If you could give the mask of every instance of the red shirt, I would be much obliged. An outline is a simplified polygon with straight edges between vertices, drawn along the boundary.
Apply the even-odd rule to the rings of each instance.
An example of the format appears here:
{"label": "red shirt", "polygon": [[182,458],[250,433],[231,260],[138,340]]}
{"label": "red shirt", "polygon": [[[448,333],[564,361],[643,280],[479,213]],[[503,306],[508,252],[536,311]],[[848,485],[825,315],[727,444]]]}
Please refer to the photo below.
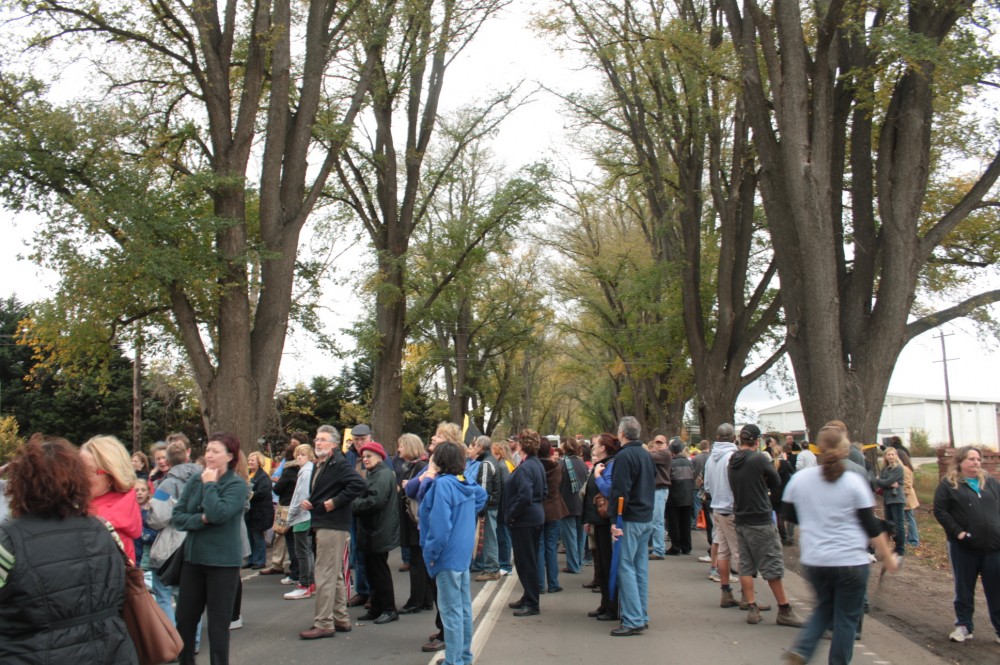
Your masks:
{"label": "red shirt", "polygon": [[88,509],[89,513],[107,520],[115,529],[124,546],[126,553],[131,560],[135,560],[135,550],[133,540],[141,536],[142,532],[142,518],[134,489],[130,489],[127,493],[111,491],[92,499]]}

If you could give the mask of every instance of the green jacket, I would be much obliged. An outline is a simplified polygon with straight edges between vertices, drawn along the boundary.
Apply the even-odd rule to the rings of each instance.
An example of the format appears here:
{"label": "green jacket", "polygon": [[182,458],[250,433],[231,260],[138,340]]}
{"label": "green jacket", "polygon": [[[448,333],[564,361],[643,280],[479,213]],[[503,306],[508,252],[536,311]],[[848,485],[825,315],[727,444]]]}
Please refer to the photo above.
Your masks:
{"label": "green jacket", "polygon": [[399,500],[397,495],[395,472],[382,461],[368,473],[368,485],[364,494],[353,502],[352,509],[357,518],[357,537],[359,549],[368,552],[387,552],[399,546],[400,531],[399,518]]}
{"label": "green jacket", "polygon": [[[196,564],[225,567],[240,567],[243,560],[241,527],[243,512],[249,493],[249,487],[245,481],[229,469],[217,482],[203,484],[200,473],[192,476],[186,484],[173,510],[172,523],[179,530],[188,532],[184,544],[184,561]],[[202,514],[207,518],[208,524],[202,520]]]}

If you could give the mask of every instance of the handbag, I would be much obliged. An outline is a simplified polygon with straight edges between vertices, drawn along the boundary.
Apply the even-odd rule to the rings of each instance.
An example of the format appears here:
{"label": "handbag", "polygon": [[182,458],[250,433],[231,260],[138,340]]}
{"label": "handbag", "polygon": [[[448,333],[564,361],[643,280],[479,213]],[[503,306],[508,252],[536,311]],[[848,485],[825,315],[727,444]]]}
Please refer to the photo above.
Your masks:
{"label": "handbag", "polygon": [[283,535],[288,532],[289,528],[288,520],[289,506],[284,506],[278,505],[275,516],[275,521],[273,526],[273,530],[275,534]]}
{"label": "handbag", "polygon": [[155,572],[164,586],[175,586],[179,585],[181,571],[183,563],[183,544],[181,544]]}
{"label": "handbag", "polygon": [[125,580],[124,601],[122,607],[122,616],[131,639],[135,647],[140,665],[157,665],[175,660],[182,651],[184,644],[172,621],[169,620],[146,587],[142,569],[133,564],[125,552],[123,544],[115,531],[111,527],[110,532],[120,551],[125,565]]}

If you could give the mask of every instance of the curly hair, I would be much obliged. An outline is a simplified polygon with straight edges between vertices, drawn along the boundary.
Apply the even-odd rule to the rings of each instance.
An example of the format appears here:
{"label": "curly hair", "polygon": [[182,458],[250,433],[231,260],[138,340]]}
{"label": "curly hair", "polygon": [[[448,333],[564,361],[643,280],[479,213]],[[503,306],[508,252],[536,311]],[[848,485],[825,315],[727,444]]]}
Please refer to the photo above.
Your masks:
{"label": "curly hair", "polygon": [[541,441],[540,435],[536,431],[529,429],[522,429],[518,436],[518,440],[522,451],[526,456],[534,456],[538,454]]}
{"label": "curly hair", "polygon": [[461,427],[454,423],[445,421],[440,423],[437,427],[435,435],[446,440],[447,441],[461,445],[464,445]]}
{"label": "curly hair", "polygon": [[51,519],[62,519],[86,515],[90,497],[89,475],[75,447],[67,439],[35,433],[10,462],[7,492],[10,498],[10,511],[15,518],[28,515]]}

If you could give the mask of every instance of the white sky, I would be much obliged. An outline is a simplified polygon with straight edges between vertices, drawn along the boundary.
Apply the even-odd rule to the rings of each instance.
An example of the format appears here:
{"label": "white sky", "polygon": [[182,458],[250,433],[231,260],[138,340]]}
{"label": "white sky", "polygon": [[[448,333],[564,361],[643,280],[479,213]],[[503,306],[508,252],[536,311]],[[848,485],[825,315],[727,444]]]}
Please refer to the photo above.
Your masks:
{"label": "white sky", "polygon": [[[490,91],[526,78],[566,92],[586,86],[591,74],[582,72],[550,49],[547,42],[528,31],[525,0],[517,0],[501,18],[487,25],[467,50],[454,62],[445,79],[443,109],[452,108],[474,98],[485,96]],[[495,148],[511,169],[528,162],[558,154],[560,160],[567,160],[567,132],[557,99],[541,92],[533,103],[511,115],[501,131]],[[962,320],[943,326],[946,333],[955,333],[947,338],[951,395],[1000,401],[997,383],[1000,376],[1000,353],[977,340],[972,324]],[[0,298],[14,293],[25,303],[45,297],[55,282],[54,276],[18,257],[28,252],[25,243],[31,236],[34,220],[28,216],[17,217],[0,208]],[[944,393],[941,359],[940,341],[931,337],[936,331],[916,339],[904,350],[890,384],[890,391],[935,395]],[[282,366],[283,382],[307,381],[313,376],[338,373],[341,363],[314,350],[310,339],[293,333],[288,342]],[[333,290],[325,297],[325,305],[346,323],[362,311],[350,288]],[[758,409],[788,398],[787,394],[775,398],[756,384],[742,393],[738,405]]]}

